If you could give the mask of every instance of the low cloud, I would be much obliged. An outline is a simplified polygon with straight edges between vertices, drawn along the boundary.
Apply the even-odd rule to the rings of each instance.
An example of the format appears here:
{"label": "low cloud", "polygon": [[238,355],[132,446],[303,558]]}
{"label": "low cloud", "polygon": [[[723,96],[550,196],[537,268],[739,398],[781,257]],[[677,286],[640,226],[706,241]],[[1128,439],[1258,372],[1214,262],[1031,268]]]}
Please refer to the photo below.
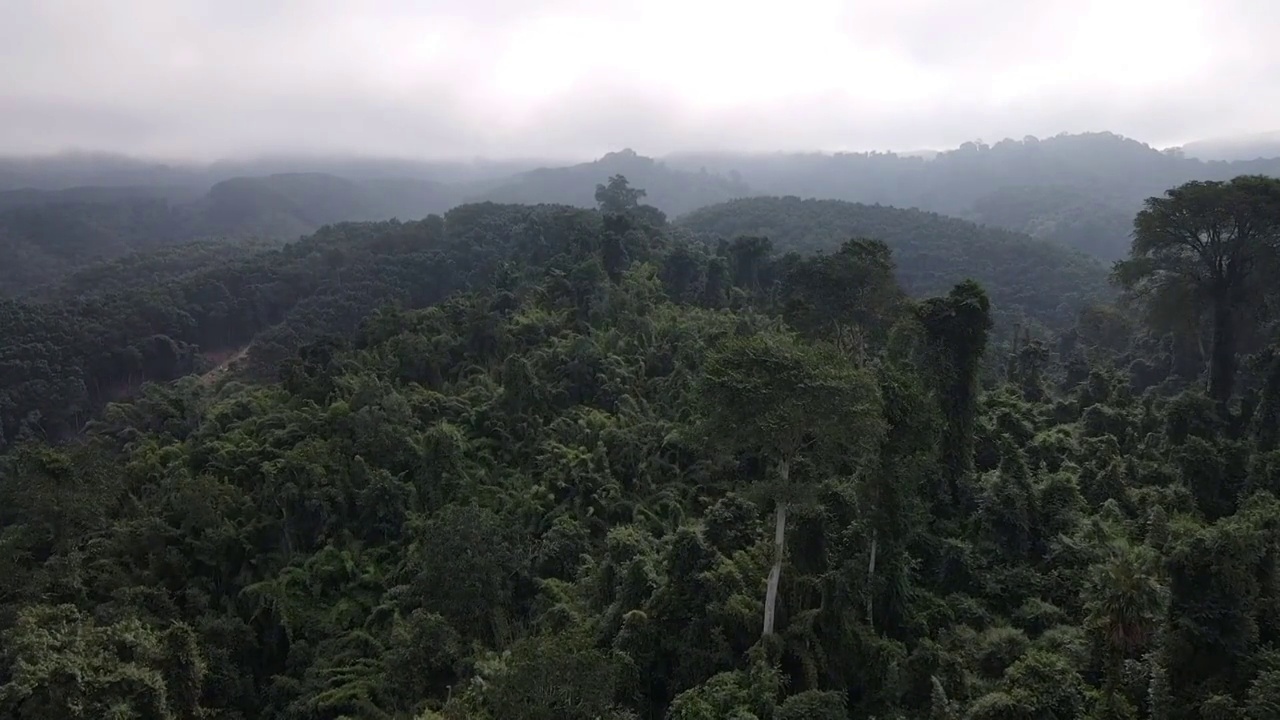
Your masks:
{"label": "low cloud", "polygon": [[1280,51],[1270,36],[1280,24],[1280,5],[1266,0],[958,0],[794,0],[787,2],[692,0],[585,2],[578,0],[373,0],[357,3],[328,0],[134,0],[119,4],[88,0],[8,0],[0,28],[0,153],[41,153],[73,148],[204,159],[277,151],[351,152],[429,157],[522,156],[585,158],[625,146],[653,154],[692,149],[903,149],[950,146],[969,140],[1109,129],[1161,146],[1212,136],[1273,130],[1280,97]]}

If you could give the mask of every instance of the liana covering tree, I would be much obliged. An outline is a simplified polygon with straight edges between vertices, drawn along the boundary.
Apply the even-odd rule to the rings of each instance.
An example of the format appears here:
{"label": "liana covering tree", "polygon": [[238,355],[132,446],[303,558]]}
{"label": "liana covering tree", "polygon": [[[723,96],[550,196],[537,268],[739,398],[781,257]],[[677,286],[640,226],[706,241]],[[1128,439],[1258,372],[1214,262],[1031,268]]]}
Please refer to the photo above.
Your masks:
{"label": "liana covering tree", "polygon": [[928,354],[932,360],[933,376],[938,380],[937,395],[946,423],[946,430],[942,444],[945,466],[945,476],[952,503],[959,504],[961,482],[974,470],[974,424],[976,417],[980,363],[991,327],[990,304],[985,292],[977,283],[966,281],[955,288],[944,298],[930,298],[920,305],[917,311],[928,342]]}

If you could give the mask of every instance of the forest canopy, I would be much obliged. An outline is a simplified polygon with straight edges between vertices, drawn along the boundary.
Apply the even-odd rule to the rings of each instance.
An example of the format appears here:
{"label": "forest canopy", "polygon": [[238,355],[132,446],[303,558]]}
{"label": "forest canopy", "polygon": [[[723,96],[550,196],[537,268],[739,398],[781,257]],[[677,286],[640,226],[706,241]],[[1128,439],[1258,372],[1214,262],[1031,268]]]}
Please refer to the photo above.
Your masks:
{"label": "forest canopy", "polygon": [[[1280,533],[1280,352],[1274,287],[1262,281],[1280,257],[1280,181],[1259,177],[1171,186],[1135,214],[1131,254],[1114,272],[1121,294],[1106,296],[1089,260],[1028,238],[912,211],[785,198],[742,201],[672,225],[625,176],[597,182],[598,209],[473,203],[414,222],[339,223],[279,247],[188,245],[92,268],[42,301],[0,304],[0,428],[0,716],[17,718],[552,719],[784,720],[861,718],[958,720],[1275,718],[1280,709]],[[1034,318],[998,341],[1001,306]]]}

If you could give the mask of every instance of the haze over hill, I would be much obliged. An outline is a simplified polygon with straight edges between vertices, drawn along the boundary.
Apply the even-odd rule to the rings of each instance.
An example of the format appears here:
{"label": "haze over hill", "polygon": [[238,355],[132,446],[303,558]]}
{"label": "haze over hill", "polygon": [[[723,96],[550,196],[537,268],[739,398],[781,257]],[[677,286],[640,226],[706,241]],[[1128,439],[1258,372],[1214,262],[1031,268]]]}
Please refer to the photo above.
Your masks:
{"label": "haze over hill", "polygon": [[1278,720],[1280,707],[1280,166],[1275,108],[1280,106],[1280,3],[1269,0],[161,0],[6,0],[0,4],[0,719],[39,720]]}
{"label": "haze over hill", "polygon": [[1280,130],[1248,135],[1210,138],[1187,143],[1179,149],[1188,156],[1205,160],[1249,160],[1280,157]]}
{"label": "haze over hill", "polygon": [[[926,157],[888,153],[683,153],[655,160],[624,148],[592,162],[529,168],[527,162],[434,163],[404,160],[308,157],[161,166],[125,156],[61,156],[0,160],[0,176],[14,189],[0,192],[0,245],[13,260],[0,274],[0,292],[23,291],[58,278],[55,268],[70,270],[131,251],[212,237],[254,237],[286,241],[333,222],[423,217],[468,201],[595,206],[595,187],[620,174],[647,193],[646,201],[673,217],[736,198],[769,195],[841,200],[927,210],[1027,234],[1111,261],[1127,254],[1133,217],[1144,199],[1187,180],[1223,180],[1242,174],[1280,175],[1280,158],[1207,162],[1108,133],[1003,140],[992,145],[971,143]],[[231,171],[286,172],[227,176]]]}

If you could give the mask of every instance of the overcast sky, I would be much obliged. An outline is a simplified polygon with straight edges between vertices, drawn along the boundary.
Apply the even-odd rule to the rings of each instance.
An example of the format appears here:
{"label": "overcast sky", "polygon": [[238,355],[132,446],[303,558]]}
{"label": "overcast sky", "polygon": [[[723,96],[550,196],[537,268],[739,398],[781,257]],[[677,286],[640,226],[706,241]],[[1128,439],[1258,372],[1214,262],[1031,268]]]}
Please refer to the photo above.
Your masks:
{"label": "overcast sky", "polygon": [[40,153],[72,148],[203,158],[282,151],[360,152],[381,155],[591,157],[626,145],[648,155],[692,149],[909,149],[953,146],[968,140],[1108,129],[1161,147],[1200,138],[1280,129],[1280,2],[1273,0],[464,0],[0,0],[0,153]]}

